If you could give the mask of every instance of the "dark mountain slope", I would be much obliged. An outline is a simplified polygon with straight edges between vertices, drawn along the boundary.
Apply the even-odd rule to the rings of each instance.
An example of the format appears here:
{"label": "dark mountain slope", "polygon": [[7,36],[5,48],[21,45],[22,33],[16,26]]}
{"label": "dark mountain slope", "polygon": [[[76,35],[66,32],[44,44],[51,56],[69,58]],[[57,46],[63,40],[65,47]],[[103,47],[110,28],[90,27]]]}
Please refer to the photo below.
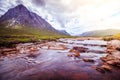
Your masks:
{"label": "dark mountain slope", "polygon": [[24,28],[28,27],[26,28],[36,28],[43,31],[49,31],[50,33],[50,31],[54,33],[62,34],[64,33],[61,33],[55,29],[47,22],[39,16],[38,15],[34,13],[29,11],[26,7],[21,4],[21,5],[16,6],[16,7],[9,10],[8,11],[8,12],[3,15],[0,19],[0,24],[5,25],[5,27],[17,29]]}
{"label": "dark mountain slope", "polygon": [[51,39],[63,37],[66,37],[66,34],[55,29],[46,21],[35,13],[29,11],[26,7],[22,5],[19,5],[13,8],[8,10],[4,15],[0,17],[0,44],[4,42],[12,42],[17,41],[17,42],[21,41],[25,41],[25,42],[33,40],[46,39]]}

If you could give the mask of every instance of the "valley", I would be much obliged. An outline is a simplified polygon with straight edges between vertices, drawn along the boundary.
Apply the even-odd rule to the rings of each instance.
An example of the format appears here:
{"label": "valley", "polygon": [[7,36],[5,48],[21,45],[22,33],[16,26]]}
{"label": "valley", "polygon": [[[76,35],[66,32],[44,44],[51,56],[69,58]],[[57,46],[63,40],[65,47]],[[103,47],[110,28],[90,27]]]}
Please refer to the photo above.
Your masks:
{"label": "valley", "polygon": [[[44,14],[38,14],[36,10],[35,11],[30,9],[30,6],[23,4],[16,4],[16,6],[12,7],[11,6],[5,14],[1,15],[0,20],[0,80],[120,80],[120,30],[116,29],[97,30],[93,31],[89,31],[82,34],[81,35],[82,30],[89,30],[90,28],[94,30],[95,27],[100,27],[96,25],[92,27],[91,26],[89,27],[87,23],[86,25],[88,26],[80,25],[81,24],[80,20],[76,19],[80,17],[75,18],[75,21],[73,18],[67,19],[67,16],[64,18],[51,12],[49,12],[53,15],[48,15],[49,11],[41,12]],[[31,9],[35,8],[39,9],[38,6],[34,7],[32,5]],[[75,34],[75,33],[79,34],[75,36],[70,36]],[[39,5],[40,9],[43,7]],[[0,9],[0,11],[4,11],[3,9]],[[92,19],[87,20],[91,22]],[[46,15],[43,19],[43,15]],[[57,18],[61,18],[59,19],[57,21]],[[98,24],[96,23],[94,22],[94,24]],[[61,28],[60,30],[57,28]],[[88,16],[87,18],[84,19],[88,19]]]}

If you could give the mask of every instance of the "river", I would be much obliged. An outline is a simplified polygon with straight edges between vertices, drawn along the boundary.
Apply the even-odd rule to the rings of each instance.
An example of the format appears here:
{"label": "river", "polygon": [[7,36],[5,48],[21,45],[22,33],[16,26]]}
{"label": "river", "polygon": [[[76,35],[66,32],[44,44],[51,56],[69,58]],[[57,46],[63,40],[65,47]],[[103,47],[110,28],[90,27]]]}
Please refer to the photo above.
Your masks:
{"label": "river", "polygon": [[[1,57],[0,60],[0,80],[120,80],[120,77],[118,72],[117,69],[116,69],[111,72],[105,73],[103,74],[93,68],[95,66],[99,66],[102,64],[101,57],[106,56],[106,53],[104,53],[106,51],[106,47],[102,45],[107,45],[107,42],[102,40],[85,40],[67,39],[60,39],[59,41],[55,42],[50,42],[50,44],[55,45],[59,45],[61,44],[66,46],[68,48],[66,49],[60,49],[52,48],[48,49],[47,47],[49,47],[46,45],[42,46],[36,53],[38,54],[37,57],[28,57],[28,54],[30,53],[24,54],[14,54],[9,56]],[[66,56],[71,52],[68,51],[74,47],[74,46],[81,47],[85,47],[89,49],[89,51],[84,53],[80,53],[80,57],[79,58],[71,57]],[[84,63],[83,58],[87,58],[92,59],[96,62],[90,63],[92,62],[85,62]],[[103,53],[98,53],[100,52],[98,51],[103,51]],[[120,70],[119,71],[120,73]]]}

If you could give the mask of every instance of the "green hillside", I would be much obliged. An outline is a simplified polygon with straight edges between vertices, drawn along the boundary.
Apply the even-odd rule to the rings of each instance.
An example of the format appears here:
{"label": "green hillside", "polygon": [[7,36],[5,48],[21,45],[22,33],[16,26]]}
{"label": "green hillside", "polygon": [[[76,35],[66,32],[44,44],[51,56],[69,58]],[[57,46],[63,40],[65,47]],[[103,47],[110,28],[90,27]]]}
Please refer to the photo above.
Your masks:
{"label": "green hillside", "polygon": [[101,30],[89,31],[82,34],[80,35],[82,36],[86,36],[99,37],[112,36],[116,34],[120,33],[120,30],[114,29],[108,29],[106,30]]}
{"label": "green hillside", "polygon": [[58,38],[67,37],[69,36],[67,36],[56,32],[52,32],[48,30],[41,30],[36,28],[28,27],[21,28],[15,29],[11,28],[7,28],[0,26],[0,46],[4,46],[8,45],[8,46],[14,43],[25,42],[32,42],[42,40],[54,40]]}
{"label": "green hillside", "polygon": [[104,40],[109,41],[115,39],[120,40],[120,33],[119,33],[117,34],[116,34],[112,36],[109,37],[109,36],[103,38]]}
{"label": "green hillside", "polygon": [[24,5],[20,4],[15,7],[8,10],[5,14],[0,17],[0,46],[9,45],[14,44],[12,43],[27,42],[32,42],[42,40],[53,40],[58,39],[56,38],[66,37],[66,34],[63,33],[55,29],[45,20],[40,16],[35,13],[28,10]]}

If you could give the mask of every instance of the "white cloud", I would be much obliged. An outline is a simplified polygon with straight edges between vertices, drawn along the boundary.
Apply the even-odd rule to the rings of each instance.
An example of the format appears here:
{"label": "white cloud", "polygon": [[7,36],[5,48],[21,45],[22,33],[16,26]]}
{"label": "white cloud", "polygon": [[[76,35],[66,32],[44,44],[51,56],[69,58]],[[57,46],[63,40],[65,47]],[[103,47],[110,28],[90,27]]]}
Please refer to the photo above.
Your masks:
{"label": "white cloud", "polygon": [[[13,4],[15,6],[16,4],[21,3],[28,7],[30,10],[35,12],[45,19],[47,21],[54,27],[57,29],[63,29],[67,30],[67,32],[71,33],[73,35],[79,34],[86,31],[93,30],[104,29],[108,29],[113,28],[120,29],[120,0],[31,0],[18,0],[20,1],[16,0],[1,0],[0,3],[1,4],[3,4],[0,8],[5,11],[12,6],[13,8]],[[0,14],[3,14],[2,10]],[[38,3],[33,3],[35,1]],[[43,6],[39,6],[39,4],[41,5]],[[43,5],[42,2],[42,1],[43,1]]]}

